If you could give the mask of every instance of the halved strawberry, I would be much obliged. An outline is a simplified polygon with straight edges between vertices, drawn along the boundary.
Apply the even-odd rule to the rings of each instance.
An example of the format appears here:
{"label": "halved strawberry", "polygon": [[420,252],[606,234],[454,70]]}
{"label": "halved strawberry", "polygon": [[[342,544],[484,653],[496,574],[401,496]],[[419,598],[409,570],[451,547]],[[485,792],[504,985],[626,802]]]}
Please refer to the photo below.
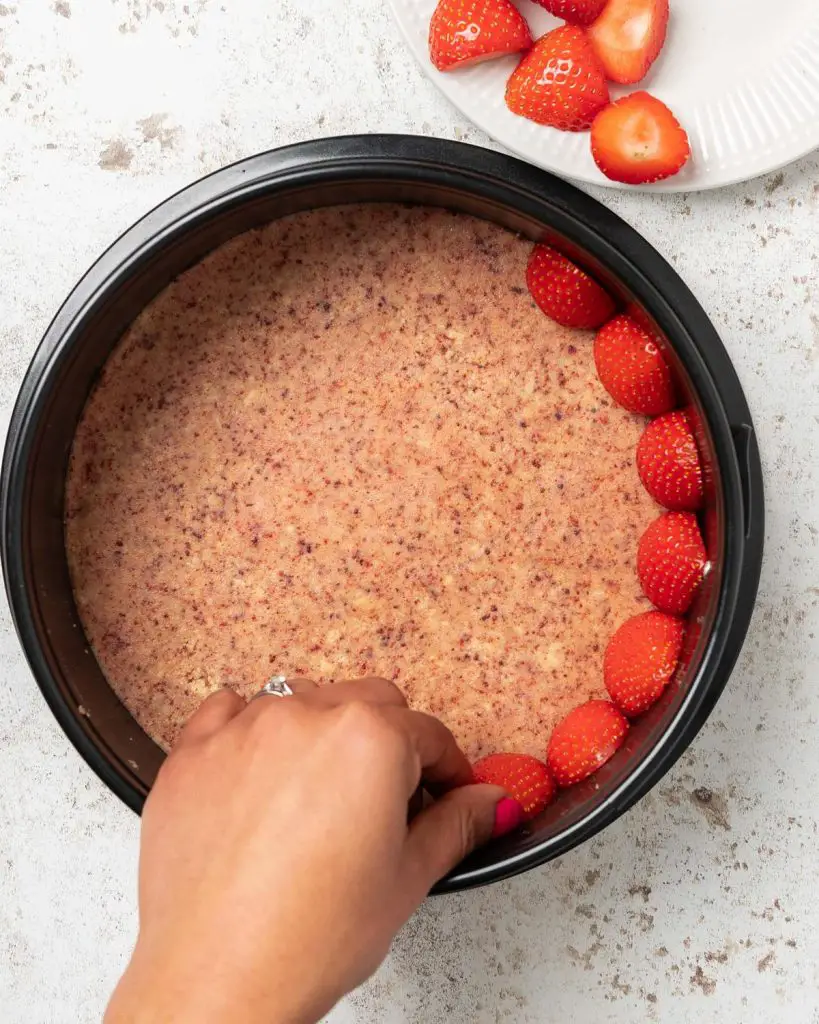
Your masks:
{"label": "halved strawberry", "polygon": [[609,760],[623,743],[629,727],[627,720],[613,703],[605,700],[593,700],[574,709],[556,726],[549,743],[547,754],[547,765],[559,787],[568,787],[585,779]]}
{"label": "halved strawberry", "polygon": [[532,38],[526,21],[510,0],[440,0],[430,22],[429,41],[430,58],[436,69],[443,71],[470,66],[491,59],[528,49],[532,44]]}
{"label": "halved strawberry", "polygon": [[697,448],[701,455],[702,486],[703,486],[704,504],[708,506],[716,504],[716,483],[714,472],[713,460],[701,454],[709,452],[709,432],[697,407],[693,405],[688,405],[685,410],[687,421],[694,437]]}
{"label": "halved strawberry", "polygon": [[622,98],[604,109],[595,117],[591,133],[592,155],[600,170],[610,179],[629,184],[655,183],[678,173],[690,157],[690,144],[686,133],[668,107],[645,91],[639,91]]}
{"label": "halved strawberry", "polygon": [[507,83],[506,102],[511,112],[541,124],[567,131],[581,131],[589,128],[595,116],[609,101],[608,85],[598,60],[584,31],[574,26],[564,25],[542,36],[522,59]]}
{"label": "halved strawberry", "polygon": [[538,244],[533,250],[527,268],[527,282],[530,293],[543,312],[562,325],[569,327],[592,329],[598,327],[615,313],[615,304],[607,292],[592,278],[561,253],[543,244]]}
{"label": "halved strawberry", "polygon": [[637,302],[630,302],[626,304],[624,312],[649,334],[656,333],[656,327],[648,313]]}
{"label": "halved strawberry", "polygon": [[612,81],[622,84],[635,84],[643,79],[659,54],[665,41],[669,14],[669,0],[609,0],[602,13],[589,30],[590,39],[608,78]]}
{"label": "halved strawberry", "polygon": [[543,762],[529,755],[510,753],[496,753],[484,757],[473,765],[473,776],[477,783],[488,783],[500,786],[523,807],[525,819],[531,819],[540,813],[553,799],[556,787],[547,767]]}
{"label": "halved strawberry", "polygon": [[674,674],[682,649],[685,627],[683,619],[656,611],[651,611],[633,617],[620,626],[609,642],[605,651],[603,670],[605,686],[614,702],[627,717],[634,717],[649,709],[659,698]]}
{"label": "halved strawberry", "polygon": [[706,506],[703,516],[703,527],[702,532],[707,554],[710,561],[716,559],[721,545],[719,516],[716,504],[710,504]]}
{"label": "halved strawberry", "polygon": [[588,26],[598,18],[606,5],[607,0],[533,0],[554,16],[571,24],[581,26]]}
{"label": "halved strawberry", "polygon": [[705,575],[708,559],[696,516],[688,512],[667,512],[649,525],[638,543],[637,572],[644,593],[658,610],[674,615],[684,615],[689,609]]}
{"label": "halved strawberry", "polygon": [[702,466],[695,438],[685,411],[676,411],[657,417],[647,426],[636,448],[636,463],[639,476],[648,493],[660,504],[669,510],[695,511],[702,507],[704,499]]}
{"label": "halved strawberry", "polygon": [[600,381],[617,403],[630,411],[652,416],[670,411],[677,402],[671,372],[661,352],[656,338],[643,329],[638,323],[626,315],[618,315],[608,322],[597,333],[594,344],[594,359]]}

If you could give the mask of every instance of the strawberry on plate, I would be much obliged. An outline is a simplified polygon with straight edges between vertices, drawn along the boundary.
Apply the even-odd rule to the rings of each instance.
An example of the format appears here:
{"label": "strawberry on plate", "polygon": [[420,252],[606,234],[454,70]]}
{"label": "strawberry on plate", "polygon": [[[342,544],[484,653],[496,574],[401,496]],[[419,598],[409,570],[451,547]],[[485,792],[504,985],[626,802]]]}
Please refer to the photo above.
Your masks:
{"label": "strawberry on plate", "polygon": [[556,787],[547,767],[543,762],[529,755],[512,753],[496,753],[484,757],[473,765],[473,775],[476,782],[493,784],[501,787],[522,806],[526,821],[536,816],[553,800]]}
{"label": "strawberry on plate", "polygon": [[602,69],[585,32],[579,27],[564,25],[542,36],[522,59],[507,83],[506,102],[511,112],[536,122],[566,131],[581,131],[589,128],[595,116],[609,101],[608,86]]}
{"label": "strawberry on plate", "polygon": [[615,313],[615,304],[607,292],[591,277],[559,252],[543,244],[537,244],[532,252],[527,269],[527,283],[530,293],[543,312],[563,326],[590,329],[598,327]]}
{"label": "strawberry on plate", "polygon": [[598,18],[606,5],[607,0],[533,0],[554,16],[573,25],[588,26]]}
{"label": "strawberry on plate", "polygon": [[636,463],[639,476],[648,493],[660,504],[669,510],[695,511],[702,507],[704,498],[702,466],[694,434],[686,411],[679,410],[657,417],[647,426],[637,446],[636,453]]}
{"label": "strawberry on plate", "polygon": [[643,713],[656,703],[671,679],[678,663],[683,645],[685,626],[683,619],[657,611],[650,611],[628,619],[613,635],[605,651],[603,669],[605,686],[614,702],[626,716],[633,717]]}
{"label": "strawberry on plate", "polygon": [[683,615],[688,611],[703,580],[709,563],[696,516],[689,512],[667,512],[649,525],[638,544],[637,572],[644,593],[658,610],[674,615]]}
{"label": "strawberry on plate", "polygon": [[549,743],[547,754],[547,764],[558,786],[567,787],[582,781],[606,763],[622,745],[629,727],[627,720],[613,703],[605,700],[592,700],[574,709],[556,726]]}
{"label": "strawberry on plate", "polygon": [[615,401],[631,412],[654,416],[670,411],[677,402],[671,372],[661,352],[656,338],[643,329],[636,321],[626,315],[618,315],[608,322],[597,333],[594,344],[594,359],[600,381]]}
{"label": "strawberry on plate", "polygon": [[528,49],[532,44],[532,38],[526,21],[510,0],[440,0],[430,22],[429,41],[430,59],[440,72],[466,67],[488,60]]}
{"label": "strawberry on plate", "polygon": [[589,37],[609,80],[622,84],[633,84],[642,80],[658,56],[665,41],[669,16],[669,0],[609,0],[601,14],[589,29]]}
{"label": "strawberry on plate", "polygon": [[668,107],[645,91],[638,91],[616,101],[598,113],[592,125],[591,136],[592,155],[599,169],[610,179],[628,184],[653,183],[677,174],[690,157],[690,146],[687,134]]}

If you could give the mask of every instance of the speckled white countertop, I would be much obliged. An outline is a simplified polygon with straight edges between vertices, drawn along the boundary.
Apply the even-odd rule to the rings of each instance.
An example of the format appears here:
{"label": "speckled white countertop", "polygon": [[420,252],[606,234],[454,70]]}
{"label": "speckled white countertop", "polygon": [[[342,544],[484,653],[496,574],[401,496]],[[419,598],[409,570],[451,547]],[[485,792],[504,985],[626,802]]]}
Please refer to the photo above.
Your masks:
{"label": "speckled white countertop", "polygon": [[[682,274],[719,327],[744,383],[759,432],[767,481],[767,554],[756,616],[742,657],[719,708],[690,751],[655,791],[607,832],[560,862],[484,891],[429,902],[407,926],[379,975],[333,1014],[334,1024],[656,1021],[815,1024],[819,1021],[816,881],[819,677],[819,157],[815,154],[780,174],[715,193],[668,198],[600,191],[599,197],[644,233]],[[486,143],[441,99],[407,54],[380,0],[276,0],[1,0],[0,21],[0,402],[4,427],[33,348],[66,292],[102,249],[151,206],[201,174],[259,150],[310,137],[360,131],[406,131]],[[97,1021],[134,938],[137,820],[97,780],[58,730],[31,680],[3,604],[0,625],[0,1015],[7,1024],[84,1024]]]}

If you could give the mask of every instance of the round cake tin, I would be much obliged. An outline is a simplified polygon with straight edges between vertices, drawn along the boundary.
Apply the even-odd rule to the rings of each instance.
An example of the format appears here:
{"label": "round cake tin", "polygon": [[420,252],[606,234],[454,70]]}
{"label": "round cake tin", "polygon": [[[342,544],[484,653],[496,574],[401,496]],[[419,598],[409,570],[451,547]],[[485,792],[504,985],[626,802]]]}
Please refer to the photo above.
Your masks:
{"label": "round cake tin", "polygon": [[699,442],[706,470],[708,506],[702,518],[712,568],[693,608],[682,665],[660,702],[632,726],[625,747],[588,781],[567,791],[524,831],[494,843],[474,855],[438,886],[438,891],[453,891],[502,879],[561,855],[605,828],[656,784],[693,740],[724,689],[748,628],[756,595],[763,548],[763,495],[761,466],[751,417],[737,375],[713,325],[678,275],[632,227],[575,187],[513,158],[464,144],[408,136],[368,135],[305,142],[252,157],[193,184],[154,209],[111,246],[78,283],[50,325],[27,372],[12,417],[2,466],[2,556],[5,582],[16,628],[38,686],[68,737],[103,781],[135,811],[140,811],[164,756],[111,690],[86,639],[73,598],[64,546],[64,487],[71,444],[78,420],[102,365],[128,325],[169,282],[216,247],[240,233],[291,213],[340,204],[385,202],[433,205],[487,219],[529,238],[552,243],[594,273],[624,305],[635,302],[656,327],[685,403],[697,413]]}

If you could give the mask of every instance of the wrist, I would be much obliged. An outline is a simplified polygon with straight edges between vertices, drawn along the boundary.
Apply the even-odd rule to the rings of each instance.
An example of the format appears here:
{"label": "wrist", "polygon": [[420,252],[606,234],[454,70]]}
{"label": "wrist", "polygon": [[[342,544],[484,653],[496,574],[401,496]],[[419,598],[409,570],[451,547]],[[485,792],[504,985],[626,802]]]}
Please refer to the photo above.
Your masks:
{"label": "wrist", "polygon": [[244,1024],[315,1024],[332,1004],[313,1013],[294,1004],[298,999],[298,986],[295,979],[283,983],[277,994],[282,998],[271,997],[271,976],[265,977],[264,991],[257,991],[245,976],[230,969],[227,955],[222,963],[197,966],[174,963],[172,957],[155,959],[145,956],[138,946],[110,1001],[103,1024],[232,1024],[239,1019]]}

